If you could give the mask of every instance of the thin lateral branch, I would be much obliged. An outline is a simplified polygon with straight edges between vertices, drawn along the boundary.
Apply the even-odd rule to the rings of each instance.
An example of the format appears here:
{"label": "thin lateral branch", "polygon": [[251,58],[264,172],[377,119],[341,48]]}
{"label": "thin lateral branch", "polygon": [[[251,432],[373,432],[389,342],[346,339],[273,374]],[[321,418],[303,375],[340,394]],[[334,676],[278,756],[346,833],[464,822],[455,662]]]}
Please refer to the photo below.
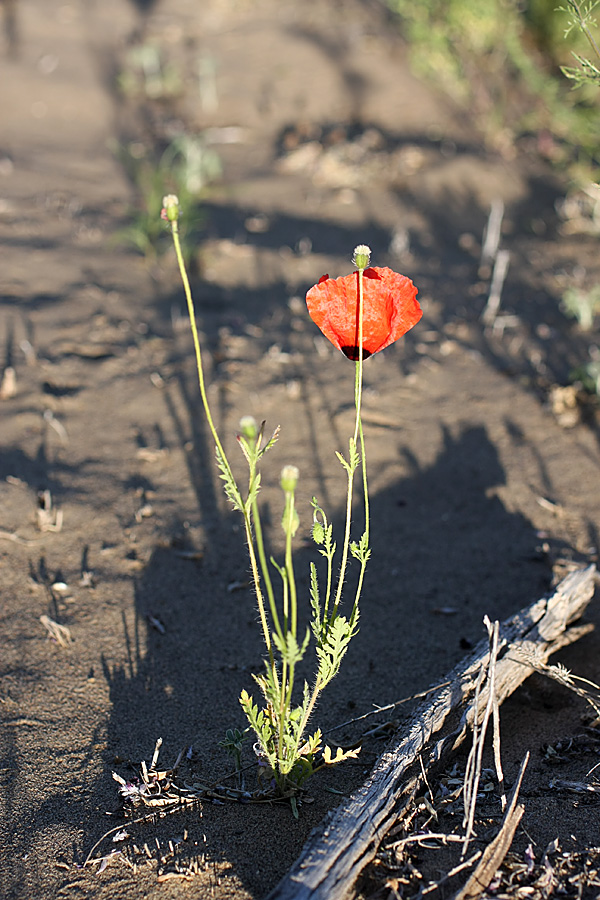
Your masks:
{"label": "thin lateral branch", "polygon": [[[439,689],[447,686],[450,682],[443,682],[426,690],[402,699],[393,703],[382,706],[376,706],[373,710],[334,726],[328,729],[323,732],[323,737],[327,736],[340,729],[346,728],[372,716],[378,715],[415,700],[422,699],[430,695]],[[371,732],[366,732],[363,737],[373,733]],[[380,729],[380,726],[375,727]]]}
{"label": "thin lateral branch", "polygon": [[459,835],[429,832],[414,834],[390,843],[386,845],[386,849],[399,849],[414,843],[420,844],[429,841],[436,841],[444,845],[451,843],[462,843],[464,839],[463,835]]}
{"label": "thin lateral branch", "polygon": [[[477,706],[473,704],[475,684],[480,668],[490,666],[489,642],[487,636],[450,674],[447,684],[418,707],[395,746],[383,753],[367,780],[355,793],[327,816],[309,838],[299,858],[279,884],[268,896],[268,900],[338,900],[347,897],[364,866],[373,859],[383,839],[422,782],[418,759],[421,753],[426,771],[446,758],[462,741],[475,722],[481,723],[488,701],[489,686],[483,684]],[[594,565],[571,573],[549,597],[544,597],[500,625],[498,652],[495,675],[497,701],[499,705],[534,671],[525,661],[528,653],[535,653],[538,660],[545,660],[558,649],[580,638],[585,630],[569,627],[583,612],[594,592]]]}

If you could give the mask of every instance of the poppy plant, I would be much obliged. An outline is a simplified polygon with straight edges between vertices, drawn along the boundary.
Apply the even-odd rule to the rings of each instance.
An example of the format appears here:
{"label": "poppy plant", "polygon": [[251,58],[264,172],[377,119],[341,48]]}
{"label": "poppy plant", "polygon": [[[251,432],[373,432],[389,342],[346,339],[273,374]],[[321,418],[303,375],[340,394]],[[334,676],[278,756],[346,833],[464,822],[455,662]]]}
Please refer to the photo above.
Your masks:
{"label": "poppy plant", "polygon": [[[386,267],[370,267],[362,270],[363,299],[362,346],[364,359],[385,348],[400,338],[422,318],[422,310],[416,299],[417,289],[410,279]],[[326,337],[351,360],[359,359],[360,332],[359,313],[360,300],[359,289],[360,270],[334,280],[325,275],[307,293],[306,300],[310,316]]]}
{"label": "poppy plant", "polygon": [[[164,197],[162,215],[170,227],[188,309],[196,359],[199,387],[206,420],[214,441],[217,465],[229,501],[242,515],[265,651],[264,670],[253,677],[263,697],[260,706],[246,690],[241,691],[240,704],[257,741],[254,745],[264,783],[272,784],[272,796],[289,798],[294,815],[298,814],[296,797],[307,777],[319,769],[357,756],[358,749],[333,752],[323,744],[320,729],[309,735],[307,728],[324,689],[337,674],[352,638],[358,632],[359,608],[367,565],[371,556],[369,503],[365,444],[361,416],[363,359],[391,344],[418,322],[423,314],[415,298],[417,290],[409,279],[386,268],[369,268],[370,249],[361,243],[353,253],[354,274],[335,280],[325,277],[307,293],[309,313],[324,334],[350,358],[356,360],[354,381],[355,411],[354,430],[348,441],[346,456],[336,450],[336,455],[346,474],[346,512],[341,541],[334,537],[334,528],[315,497],[312,502],[312,537],[320,558],[310,566],[310,625],[304,638],[299,630],[298,602],[304,592],[297,591],[292,542],[300,524],[295,495],[300,471],[293,465],[284,466],[279,482],[284,495],[281,525],[285,535],[285,554],[281,564],[271,557],[271,567],[268,563],[258,499],[263,458],[278,438],[278,427],[269,440],[263,440],[264,423],[259,427],[251,416],[244,416],[237,441],[249,467],[247,487],[239,485],[213,421],[204,377],[201,348],[192,294],[179,239],[179,200],[174,194]],[[297,702],[297,669],[312,640],[315,653],[312,680],[306,681]],[[356,534],[354,483],[357,470],[362,474],[364,510],[363,534]],[[353,600],[350,608],[344,603],[350,566],[354,568]],[[281,585],[273,576],[273,568],[280,577]]]}

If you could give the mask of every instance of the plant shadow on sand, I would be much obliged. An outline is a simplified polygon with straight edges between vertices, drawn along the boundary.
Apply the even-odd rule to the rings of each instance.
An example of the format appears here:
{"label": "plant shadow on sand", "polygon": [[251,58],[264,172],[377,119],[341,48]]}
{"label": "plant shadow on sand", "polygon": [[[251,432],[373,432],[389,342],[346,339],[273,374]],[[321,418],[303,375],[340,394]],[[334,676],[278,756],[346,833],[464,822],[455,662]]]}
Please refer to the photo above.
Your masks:
{"label": "plant shadow on sand", "polygon": [[[423,366],[436,351],[423,352],[416,331],[398,353],[392,349],[369,363],[366,410],[374,403],[386,412],[386,420],[367,424],[367,445],[375,483],[372,499],[375,556],[367,577],[361,631],[314,719],[327,730],[371,709],[372,704],[387,704],[420,691],[442,677],[482,634],[482,616],[502,618],[544,593],[552,576],[550,566],[539,550],[534,526],[523,513],[508,510],[500,496],[507,477],[495,440],[468,407],[446,427],[434,400],[424,421],[423,400],[404,383],[417,373],[417,385],[429,377]],[[87,821],[75,856],[81,861],[104,830],[116,823],[117,793],[111,774],[133,775],[140,760],[150,761],[156,738],[163,737],[161,764],[171,766],[182,748],[194,747],[189,773],[209,783],[231,768],[218,746],[228,727],[243,725],[238,699],[241,688],[252,690],[251,672],[260,671],[262,648],[251,591],[243,586],[249,577],[240,525],[222,500],[192,371],[189,338],[178,333],[164,365],[169,371],[163,395],[166,418],[159,421],[164,440],[182,454],[193,497],[191,506],[171,516],[164,538],[136,580],[134,606],[123,608],[123,640],[130,652],[127,667],[104,666],[111,707],[104,742],[95,734],[83,766],[102,743],[104,772],[95,786],[84,785],[90,806],[99,812],[94,823]],[[247,401],[259,419],[263,400],[270,426],[283,422],[282,441],[265,481],[287,460],[283,448],[301,468],[307,446],[286,447],[286,432],[305,437],[312,453],[302,521],[307,522],[310,494],[336,499],[342,478],[332,451],[345,448],[347,416],[351,406],[351,367],[339,354],[325,356],[307,370],[306,360],[315,358],[314,334],[283,298],[301,290],[303,275],[293,284],[277,281],[266,288],[200,286],[200,305],[209,365],[213,366],[215,407],[231,441]],[[278,881],[298,854],[310,830],[337,800],[327,789],[347,793],[361,784],[382,746],[371,738],[358,761],[317,776],[309,786],[314,802],[303,806],[298,824],[288,808],[208,804],[138,827],[127,844],[160,844],[156,857],[169,856],[169,841],[189,833],[176,852],[178,865],[198,864],[200,883],[214,886],[219,878],[233,878],[248,893],[260,897]],[[81,825],[81,804],[51,793],[35,812],[35,823]],[[423,328],[441,335],[449,321],[461,320],[463,309],[426,312]],[[154,864],[136,876],[113,864],[102,880],[154,879]],[[275,549],[278,545],[279,495],[265,488]],[[179,291],[158,300],[160,328],[181,301]],[[505,427],[515,448],[530,439],[507,410]],[[21,460],[29,477],[56,477],[56,469],[38,469],[29,458]],[[307,592],[307,549],[301,545],[296,566]],[[360,740],[361,728],[350,727],[336,734],[342,744]],[[554,486],[540,459],[537,481],[551,494]],[[182,558],[178,551],[203,550],[204,560]],[[456,342],[464,352],[476,347],[471,334]],[[346,229],[334,229],[336,246],[347,246]],[[27,852],[30,836],[21,836],[15,860]],[[19,766],[15,751],[8,750],[9,765]],[[97,853],[114,849],[110,837]],[[18,885],[18,865],[9,876]],[[377,390],[387,390],[382,407]],[[154,619],[164,627],[164,634],[150,623]]]}
{"label": "plant shadow on sand", "polygon": [[[542,594],[548,585],[551,571],[537,555],[534,529],[523,515],[508,512],[492,490],[504,482],[504,470],[484,428],[466,428],[455,437],[442,431],[440,452],[431,464],[422,465],[400,436],[396,452],[408,475],[372,497],[375,556],[367,585],[361,631],[314,719],[327,730],[369,710],[375,704],[392,703],[430,685],[432,676],[440,678],[481,635],[482,614],[503,618],[526,600]],[[95,807],[106,804],[114,770],[126,778],[138,774],[140,758],[149,763],[155,739],[164,738],[159,767],[169,768],[181,749],[193,747],[188,767],[190,780],[217,781],[232,767],[217,746],[227,727],[243,725],[237,701],[242,686],[252,691],[251,672],[261,670],[260,636],[250,590],[228,592],[226,583],[244,571],[242,535],[231,530],[236,517],[218,512],[221,504],[202,510],[212,520],[210,556],[201,563],[179,559],[177,538],[167,547],[157,548],[136,583],[135,608],[123,612],[130,657],[128,668],[104,668],[110,687],[111,713],[107,729],[106,767],[96,791]],[[312,828],[335,802],[327,789],[346,793],[358,786],[383,746],[370,738],[356,764],[346,764],[313,779],[308,788],[314,802],[302,806],[299,822],[295,822],[288,807],[205,803],[149,824],[131,827],[134,844],[153,843],[153,855],[174,866],[167,844],[186,829],[189,839],[177,848],[176,864],[184,869],[195,861],[208,879],[235,874],[254,897],[264,895],[288,869]],[[197,467],[196,494],[207,507],[215,501],[206,490],[203,465]],[[306,590],[307,550],[302,546],[297,562],[300,590]],[[340,742],[361,740],[361,726],[349,726],[334,736]],[[98,822],[86,835],[90,846],[99,835]],[[504,561],[505,579],[498,585],[498,558]],[[246,773],[247,784],[253,786],[254,771]],[[115,785],[109,809],[117,807]],[[260,866],[256,862],[255,847],[260,847]],[[158,619],[165,633],[150,624]],[[433,636],[430,617],[437,617]],[[198,421],[194,410],[189,421]]]}
{"label": "plant shadow on sand", "polygon": [[[482,634],[482,615],[501,619],[546,591],[552,575],[533,526],[523,514],[507,511],[497,491],[506,481],[498,451],[483,426],[446,427],[433,419],[423,437],[404,440],[402,425],[386,428],[367,438],[376,466],[405,472],[372,496],[375,559],[368,574],[361,631],[314,719],[327,729],[381,704],[392,703],[430,685],[436,673],[440,679]],[[243,586],[247,579],[245,551],[236,516],[225,510],[213,467],[213,455],[190,366],[188,339],[180,337],[169,360],[174,372],[164,396],[171,422],[163,425],[184,450],[204,535],[204,561],[180,560],[176,549],[188,546],[184,522],[173,531],[169,546],[157,548],[136,585],[134,610],[125,611],[131,657],[128,669],[106,670],[112,707],[108,728],[106,771],[97,795],[106,798],[115,760],[149,761],[156,737],[163,737],[162,764],[168,768],[183,747],[194,747],[191,767],[202,782],[217,780],[231,767],[217,746],[229,726],[244,726],[237,701],[242,686],[252,692],[251,672],[260,671],[262,650],[251,591]],[[294,316],[280,298],[303,286],[277,283],[265,288],[200,286],[200,308],[219,419],[233,435],[239,415],[247,411],[231,387],[232,380],[268,395],[270,425],[280,421],[273,397],[296,377],[302,386],[292,405],[284,396],[282,415],[312,423],[303,431],[312,445],[315,493],[337,496],[324,437],[329,432],[341,448],[345,440],[337,419],[345,415],[340,359],[326,359],[307,376],[301,372],[313,341],[294,325]],[[314,803],[304,806],[297,824],[287,808],[208,804],[181,814],[192,842],[179,851],[179,860],[201,857],[207,877],[216,877],[210,866],[234,873],[254,896],[263,895],[286,872],[308,834],[332,803],[327,787],[347,793],[359,785],[382,746],[373,740],[357,762],[316,777],[310,788]],[[410,372],[420,359],[417,333],[407,341],[400,360],[390,354],[388,377]],[[277,370],[264,363],[275,340],[280,353],[303,357]],[[181,826],[171,819],[151,826],[163,846]],[[307,548],[301,545],[297,563],[301,590],[308,591]],[[463,312],[445,309],[446,323],[426,314],[424,327],[443,328]],[[177,292],[159,302],[163,317],[181,302]],[[265,492],[272,523],[278,523],[278,497]],[[350,728],[340,733],[339,742],[360,740],[360,730]],[[514,441],[523,440],[518,424],[506,422]],[[257,868],[249,845],[261,846],[261,865]],[[334,229],[338,247],[347,244],[345,229]],[[259,331],[248,341],[248,324],[259,322]],[[150,616],[165,626],[164,635],[152,627]],[[315,411],[311,392],[319,395],[323,406]],[[459,344],[473,350],[472,334]],[[422,441],[438,449],[422,454]],[[241,592],[227,589],[241,583]],[[281,841],[282,821],[287,837]]]}
{"label": "plant shadow on sand", "polygon": [[[442,677],[483,634],[482,615],[501,618],[531,602],[547,589],[553,555],[597,546],[597,447],[578,429],[563,433],[530,395],[566,378],[587,351],[587,340],[557,311],[561,290],[576,264],[597,268],[597,242],[556,233],[553,180],[537,154],[506,161],[479,148],[440,103],[396,65],[404,58],[401,38],[378,26],[374,4],[352,4],[344,31],[332,4],[314,3],[313,28],[330,33],[321,40],[283,24],[276,4],[261,5],[251,29],[240,4],[215,3],[229,18],[213,34],[209,15],[194,35],[182,23],[194,4],[157,3],[166,17],[156,23],[161,36],[181,34],[171,49],[197,55],[205,47],[235,87],[223,100],[213,123],[219,128],[240,122],[249,142],[222,147],[225,177],[206,206],[209,260],[197,293],[214,406],[234,457],[234,436],[241,414],[283,425],[281,440],[266,468],[264,494],[273,552],[280,552],[281,496],[275,487],[282,463],[295,463],[300,469],[301,535],[296,566],[306,595],[310,498],[315,493],[339,530],[340,484],[344,481],[333,450],[345,451],[352,405],[352,367],[339,355],[324,352],[304,308],[303,292],[325,272],[346,275],[353,246],[364,241],[372,246],[376,265],[388,265],[410,277],[427,303],[422,328],[366,367],[365,423],[372,484],[375,556],[368,570],[360,631],[314,722],[327,729],[428,687]],[[66,570],[76,585],[87,544],[91,549],[96,588],[74,591],[75,602],[61,609],[62,622],[73,627],[75,653],[48,644],[38,613],[46,612],[46,595],[28,594],[28,571],[40,573],[41,554],[6,541],[2,578],[9,643],[2,711],[13,717],[1,727],[7,833],[0,872],[1,894],[12,899],[81,894],[107,900],[145,895],[175,898],[189,887],[176,880],[156,885],[157,859],[165,857],[167,870],[197,862],[190,889],[203,896],[263,897],[296,858],[309,831],[339,799],[361,784],[384,744],[368,737],[358,760],[318,774],[297,823],[288,807],[209,803],[132,827],[118,815],[116,773],[135,777],[141,758],[150,763],[157,738],[163,737],[159,766],[168,767],[191,746],[185,775],[211,783],[232,766],[218,745],[228,727],[243,725],[238,696],[261,668],[261,643],[244,546],[237,518],[227,511],[206,437],[185,321],[177,322],[184,304],[165,261],[167,274],[154,286],[133,259],[93,241],[114,236],[131,197],[104,140],[144,140],[153,123],[172,124],[171,114],[193,133],[206,127],[197,105],[148,104],[120,128],[130,109],[118,110],[106,90],[93,94],[97,79],[81,80],[98,40],[97,64],[111,79],[119,69],[111,42],[120,16],[133,6],[113,0],[98,5],[31,1],[23,68],[7,81],[7,207],[1,219],[8,248],[6,298],[16,322],[23,308],[31,315],[24,335],[48,364],[56,389],[83,386],[79,396],[57,397],[39,391],[48,370],[20,363],[20,395],[7,402],[7,433],[14,440],[0,459],[0,475],[23,480],[22,486],[3,483],[3,528],[26,528],[29,504],[39,486],[68,504],[64,533],[43,537],[48,568]],[[320,122],[324,133],[345,117],[347,150],[373,127],[393,151],[423,161],[393,184],[386,164],[365,181],[354,182],[372,161],[368,154],[350,168],[350,185],[318,181],[312,171],[280,167],[287,117]],[[480,324],[490,279],[479,279],[479,244],[491,203],[499,195],[506,203],[503,245],[512,252],[500,311],[518,316],[494,330]],[[507,717],[509,760],[557,726],[554,705],[540,703],[539,683],[528,684]],[[152,859],[135,874],[116,859],[97,877],[98,865],[76,870],[105,830],[122,823],[132,835],[122,843],[109,836],[95,855],[147,845]],[[57,455],[38,456],[40,411],[50,396],[72,442]],[[97,316],[105,319],[115,355],[95,361],[82,358]],[[381,720],[402,729],[403,707],[332,733],[331,738],[348,745]],[[575,670],[597,678],[597,638],[566,655]],[[48,92],[48,117],[32,120],[41,87],[64,78],[64,93],[54,101]],[[543,792],[530,797],[533,828],[548,835]],[[140,462],[143,439],[156,440],[172,452]],[[69,30],[69,10],[86,7],[89,31]],[[148,497],[156,516],[136,522],[136,490]],[[276,94],[258,95],[282,62]],[[368,41],[357,40],[356,23],[369,19]],[[524,729],[535,706],[540,733]],[[53,54],[61,61],[56,71],[41,74]],[[160,369],[165,387],[159,392],[149,378]],[[98,131],[82,146],[80,136],[98,122]],[[441,139],[431,140],[431,122],[440,123]],[[58,48],[48,57],[49,25]],[[387,53],[389,40],[400,51],[395,59]],[[538,506],[536,496],[548,498],[550,509]],[[361,65],[362,50],[376,49]]]}

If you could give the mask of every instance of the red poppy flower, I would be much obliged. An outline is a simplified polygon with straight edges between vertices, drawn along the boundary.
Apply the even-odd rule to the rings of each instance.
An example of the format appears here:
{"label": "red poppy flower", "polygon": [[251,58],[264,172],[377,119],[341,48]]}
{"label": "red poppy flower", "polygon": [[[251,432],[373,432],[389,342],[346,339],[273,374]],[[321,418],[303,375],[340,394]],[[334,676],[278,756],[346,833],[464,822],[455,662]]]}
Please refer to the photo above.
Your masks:
{"label": "red poppy flower", "polygon": [[[414,326],[422,316],[422,311],[416,299],[417,289],[410,279],[385,267],[370,267],[363,270],[363,359],[392,344]],[[359,275],[357,271],[347,276],[331,280],[327,275],[308,291],[306,298],[309,314],[325,336],[351,360],[357,360],[359,355],[359,334],[358,317],[359,305],[358,282]]]}

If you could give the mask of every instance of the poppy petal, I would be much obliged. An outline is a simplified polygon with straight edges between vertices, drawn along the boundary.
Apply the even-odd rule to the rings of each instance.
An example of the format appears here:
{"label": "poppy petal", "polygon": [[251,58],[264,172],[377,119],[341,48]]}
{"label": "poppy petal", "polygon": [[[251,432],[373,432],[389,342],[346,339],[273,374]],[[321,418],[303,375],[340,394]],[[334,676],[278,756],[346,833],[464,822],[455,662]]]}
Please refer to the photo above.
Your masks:
{"label": "poppy petal", "polygon": [[[363,271],[363,359],[383,349],[401,337],[421,319],[422,311],[416,299],[417,290],[410,279],[388,268],[371,267]],[[310,316],[328,339],[351,359],[357,359],[359,355],[358,314],[358,271],[350,275],[335,279],[324,277],[308,291],[306,299]]]}

